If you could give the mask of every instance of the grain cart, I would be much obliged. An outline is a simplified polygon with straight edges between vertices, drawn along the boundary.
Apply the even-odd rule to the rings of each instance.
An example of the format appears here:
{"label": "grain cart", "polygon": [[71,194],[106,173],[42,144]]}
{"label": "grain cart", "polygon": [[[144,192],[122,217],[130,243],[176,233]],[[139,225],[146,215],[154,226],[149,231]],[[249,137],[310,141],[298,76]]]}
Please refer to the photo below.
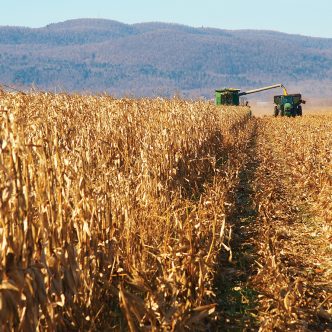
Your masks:
{"label": "grain cart", "polygon": [[275,103],[274,112],[274,116],[279,116],[277,115],[286,116],[302,116],[302,108],[301,104],[305,104],[306,102],[302,99],[301,94],[289,94],[287,95],[280,95],[274,96],[274,105]]}

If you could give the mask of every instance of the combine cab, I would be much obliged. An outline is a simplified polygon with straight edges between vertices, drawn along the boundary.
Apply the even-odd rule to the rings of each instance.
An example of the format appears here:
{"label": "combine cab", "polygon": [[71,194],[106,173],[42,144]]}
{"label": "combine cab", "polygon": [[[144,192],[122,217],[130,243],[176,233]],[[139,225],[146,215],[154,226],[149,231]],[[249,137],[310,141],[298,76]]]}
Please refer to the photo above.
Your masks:
{"label": "combine cab", "polygon": [[301,94],[290,94],[288,95],[280,95],[274,96],[274,105],[275,103],[274,111],[274,115],[277,116],[279,115],[284,116],[302,116],[302,108],[301,104],[305,104],[305,100],[302,100]]}
{"label": "combine cab", "polygon": [[216,105],[233,105],[238,106],[240,101],[240,95],[239,97],[240,89],[229,88],[225,89],[227,88],[223,89],[217,90],[215,92],[215,97]]}

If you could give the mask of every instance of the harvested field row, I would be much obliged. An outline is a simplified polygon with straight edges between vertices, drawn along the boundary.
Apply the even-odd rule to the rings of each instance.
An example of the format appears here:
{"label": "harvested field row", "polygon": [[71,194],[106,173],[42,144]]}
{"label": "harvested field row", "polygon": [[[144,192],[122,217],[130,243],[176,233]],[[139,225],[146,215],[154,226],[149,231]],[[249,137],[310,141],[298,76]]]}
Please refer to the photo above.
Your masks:
{"label": "harvested field row", "polygon": [[251,155],[256,161],[253,179],[253,198],[257,214],[254,224],[258,234],[254,243],[260,257],[256,265],[257,273],[251,280],[251,286],[257,291],[259,303],[259,315],[261,331],[281,330],[312,331],[326,331],[332,329],[332,241],[332,115],[314,115],[301,118],[264,118],[258,120],[255,154]]}

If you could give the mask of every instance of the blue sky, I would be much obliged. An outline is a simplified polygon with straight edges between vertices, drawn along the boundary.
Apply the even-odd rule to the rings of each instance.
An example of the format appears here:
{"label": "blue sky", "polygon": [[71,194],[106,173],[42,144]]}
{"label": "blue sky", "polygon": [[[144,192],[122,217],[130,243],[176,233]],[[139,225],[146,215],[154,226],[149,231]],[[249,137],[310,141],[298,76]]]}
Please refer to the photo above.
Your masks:
{"label": "blue sky", "polygon": [[135,23],[156,21],[178,23],[193,26],[200,26],[227,29],[266,29],[312,36],[332,38],[332,0],[279,0],[275,1],[261,0],[161,0],[97,0],[90,1],[80,0],[0,0],[0,25],[9,25],[39,27],[69,19],[80,18],[102,18],[111,19],[127,23]]}

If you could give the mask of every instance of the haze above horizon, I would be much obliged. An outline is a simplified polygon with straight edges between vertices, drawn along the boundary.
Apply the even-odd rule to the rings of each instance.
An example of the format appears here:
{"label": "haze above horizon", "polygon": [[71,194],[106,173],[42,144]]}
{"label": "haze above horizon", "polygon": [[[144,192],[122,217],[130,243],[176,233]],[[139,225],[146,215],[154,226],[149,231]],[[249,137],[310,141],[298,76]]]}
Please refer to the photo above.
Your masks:
{"label": "haze above horizon", "polygon": [[283,0],[268,3],[263,0],[239,0],[235,3],[230,1],[207,0],[203,1],[175,0],[162,1],[148,0],[142,0],[138,2],[133,0],[112,1],[102,0],[86,1],[70,0],[59,0],[51,3],[44,0],[11,0],[1,5],[0,26],[23,26],[35,28],[72,19],[83,18],[100,18],[114,20],[129,24],[147,22],[162,22],[183,24],[195,27],[205,27],[236,30],[241,29],[271,30],[294,34],[298,34],[315,37],[332,38],[332,24],[330,24],[330,16],[332,12],[332,0],[318,0],[314,1],[304,0]]}

